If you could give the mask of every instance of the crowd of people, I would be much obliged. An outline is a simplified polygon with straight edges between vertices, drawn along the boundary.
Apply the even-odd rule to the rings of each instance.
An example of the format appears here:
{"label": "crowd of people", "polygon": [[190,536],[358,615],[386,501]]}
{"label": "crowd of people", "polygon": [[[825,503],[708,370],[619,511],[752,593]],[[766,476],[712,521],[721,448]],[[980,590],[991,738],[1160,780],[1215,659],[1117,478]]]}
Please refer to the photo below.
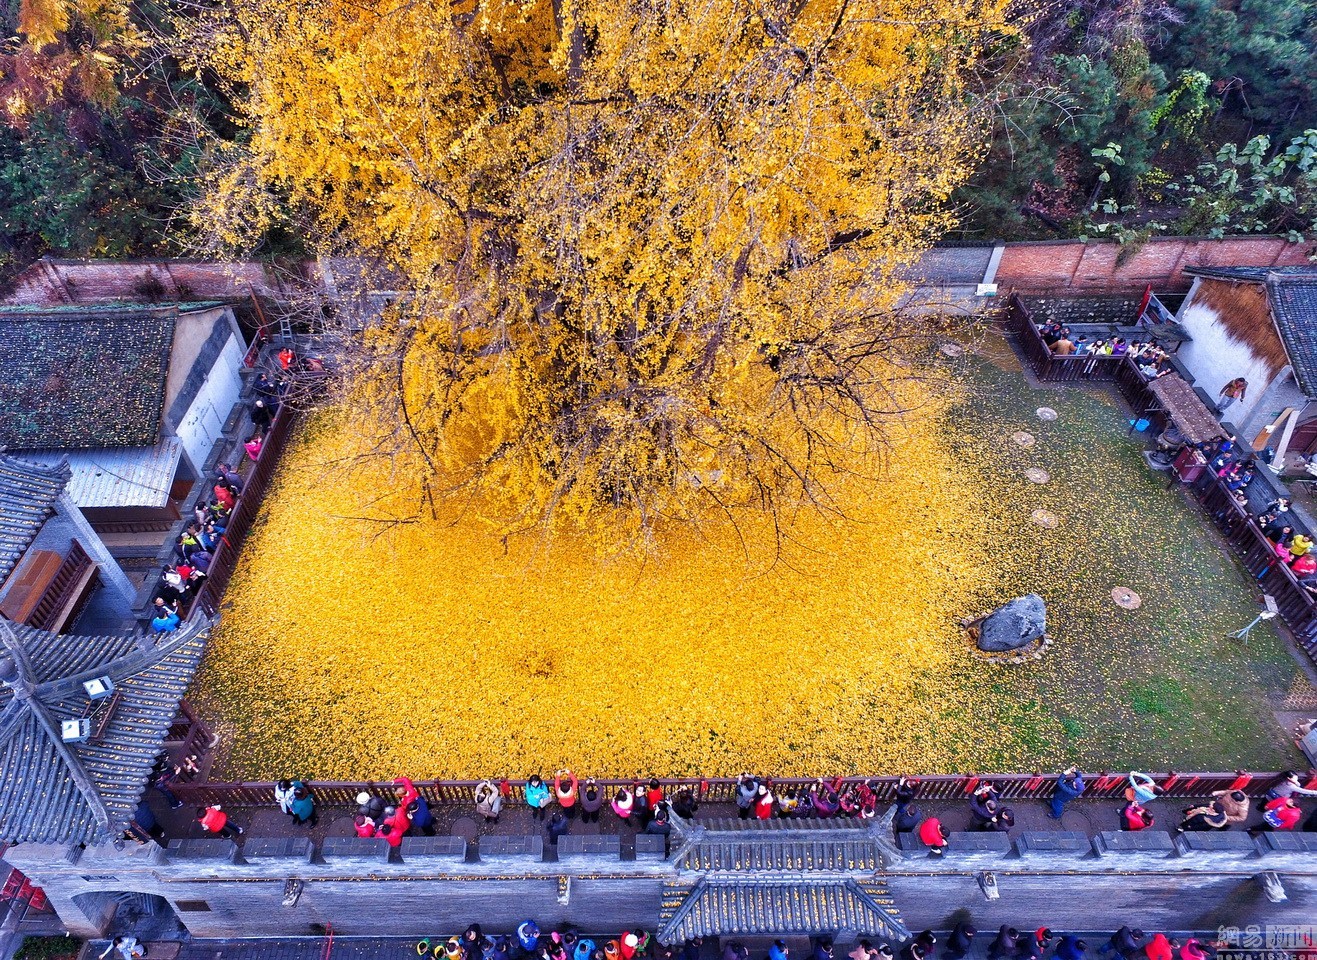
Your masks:
{"label": "crowd of people", "polygon": [[[1271,544],[1278,562],[1290,568],[1300,585],[1310,593],[1317,596],[1317,553],[1314,549],[1314,540],[1305,532],[1296,529],[1290,498],[1280,497],[1269,502],[1253,519]],[[1232,436],[1201,447],[1204,455],[1208,459],[1208,466],[1223,482],[1239,506],[1252,513],[1246,490],[1256,475],[1256,464],[1252,456],[1242,453]]]}
{"label": "crowd of people", "polygon": [[[705,938],[691,938],[679,944],[662,944],[645,929],[626,930],[616,936],[594,937],[566,924],[545,932],[534,920],[524,920],[511,935],[484,933],[479,924],[472,924],[458,937],[421,939],[415,946],[418,957],[436,960],[700,960],[707,955]],[[1165,933],[1146,934],[1141,929],[1123,926],[1090,951],[1090,945],[1080,934],[1056,932],[1046,927],[1024,932],[1003,923],[985,947],[988,960],[1041,960],[1050,953],[1057,960],[1082,960],[1113,955],[1121,960],[1209,960],[1226,943],[1206,942],[1191,936],[1181,941]],[[756,952],[737,938],[724,938],[718,943],[721,960],[842,960],[965,960],[981,938],[970,920],[961,920],[943,940],[932,930],[925,929],[902,943],[860,939],[848,950],[838,947],[830,934],[809,937],[807,953],[796,953],[786,939],[776,939]]]}
{"label": "crowd of people", "polygon": [[[671,836],[675,820],[694,820],[702,803],[693,787],[683,785],[670,793],[658,779],[607,788],[563,768],[549,781],[535,773],[518,788],[507,780],[478,782],[472,795],[476,815],[487,825],[498,824],[505,807],[519,792],[534,822],[541,824],[552,847],[577,824],[598,824],[605,813],[639,834]],[[888,812],[879,782],[821,778],[808,785],[775,784],[773,779],[743,772],[734,783],[732,803],[740,819],[840,818],[873,819]],[[381,796],[366,790],[357,795],[353,826],[357,836],[384,839],[396,848],[407,835],[435,835],[435,818],[429,804],[409,777],[398,777],[392,793]],[[913,835],[935,857],[947,851],[952,834],[937,811],[946,809],[944,798],[937,798],[938,810],[926,810],[919,801],[924,783],[917,777],[900,777],[892,788],[892,833]],[[1298,773],[1287,770],[1256,804],[1262,820],[1248,829],[1250,833],[1299,829],[1317,832],[1317,808],[1304,821],[1300,797],[1317,797],[1317,780],[1305,786]],[[1255,811],[1255,801],[1241,788],[1219,789],[1185,807],[1174,832],[1220,831],[1244,826]],[[965,800],[969,831],[1007,832],[1016,826],[1016,812],[991,780],[977,780]],[[1114,811],[1112,827],[1136,832],[1158,825],[1147,805],[1165,792],[1149,774],[1133,771],[1123,778],[1123,802]],[[312,788],[303,780],[285,779],[274,785],[274,803],[299,826],[315,826],[319,819]],[[1054,778],[1047,815],[1060,821],[1068,805],[1085,795],[1088,785],[1083,773],[1071,767]],[[217,805],[197,810],[197,819],[205,831],[221,834],[227,823]],[[175,807],[182,803],[166,788],[161,790]]]}
{"label": "crowd of people", "polygon": [[[208,489],[196,499],[191,519],[175,540],[171,562],[162,568],[154,591],[151,628],[154,633],[167,633],[177,629],[187,612],[188,606],[204,583],[245,483],[239,466],[219,463],[205,482]],[[324,370],[319,360],[301,359],[286,346],[278,355],[279,369],[273,373],[262,370],[255,376],[251,400],[245,410],[253,428],[242,445],[247,458],[254,462],[259,458],[266,437],[291,385],[293,375],[308,369]]]}
{"label": "crowd of people", "polygon": [[[479,924],[471,924],[461,935],[444,938],[426,938],[416,942],[416,955],[427,960],[701,960],[707,955],[705,938],[691,938],[680,944],[662,944],[645,929],[626,930],[615,936],[591,936],[567,924],[544,932],[533,919],[519,923],[512,934],[485,934]],[[1229,942],[1204,941],[1190,935],[1181,941],[1165,933],[1146,934],[1141,929],[1122,926],[1090,953],[1090,945],[1080,934],[1056,932],[1046,927],[1024,932],[1003,923],[985,949],[988,960],[1042,960],[1049,953],[1058,960],[1084,960],[1088,956],[1128,960],[1210,960],[1219,949],[1232,947]],[[933,930],[925,929],[902,944],[861,939],[842,954],[831,935],[810,936],[807,953],[797,955],[785,939],[775,939],[760,951],[752,951],[741,939],[728,938],[720,941],[720,960],[837,960],[938,960],[963,960],[974,948],[980,934],[969,920],[961,920],[942,941]],[[121,960],[142,960],[147,954],[144,946],[133,936],[116,937],[99,957],[104,960],[115,952]]]}
{"label": "crowd of people", "polygon": [[1133,360],[1143,376],[1150,380],[1173,372],[1168,353],[1154,340],[1131,342],[1125,338],[1117,336],[1107,339],[1090,340],[1085,336],[1075,336],[1070,329],[1056,322],[1040,325],[1039,332],[1052,354],[1059,357],[1090,357],[1090,362],[1085,365],[1085,373],[1092,373],[1098,360],[1104,357],[1117,357],[1126,356]]}

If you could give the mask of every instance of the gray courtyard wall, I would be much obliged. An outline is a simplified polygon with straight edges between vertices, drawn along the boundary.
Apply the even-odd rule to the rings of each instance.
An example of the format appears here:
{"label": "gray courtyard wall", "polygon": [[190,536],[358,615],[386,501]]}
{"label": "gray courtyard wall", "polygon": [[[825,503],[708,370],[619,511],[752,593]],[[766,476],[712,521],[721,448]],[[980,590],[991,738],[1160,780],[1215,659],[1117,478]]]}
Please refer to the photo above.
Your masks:
{"label": "gray courtyard wall", "polygon": [[[672,862],[622,860],[615,851],[576,854],[563,862],[545,862],[532,852],[474,861],[453,845],[413,845],[399,858],[380,845],[343,837],[315,851],[306,843],[247,838],[243,849],[218,839],[176,841],[168,850],[152,845],[79,849],[26,843],[9,849],[7,859],[42,887],[71,932],[88,937],[102,933],[110,918],[104,908],[109,895],[130,892],[163,896],[194,937],[310,936],[329,924],[341,935],[429,936],[457,931],[475,918],[491,931],[509,930],[527,916],[547,924],[571,923],[592,933],[658,925],[665,884],[693,884],[702,874],[678,871]],[[1256,840],[1241,832],[1185,837],[1150,831],[1139,834],[1101,834],[1084,843],[1074,834],[1023,834],[1012,842],[997,834],[953,834],[946,858],[930,858],[924,850],[901,848],[882,875],[910,929],[948,927],[956,911],[968,908],[981,928],[1006,922],[1023,929],[1034,923],[1074,929],[1100,929],[1117,920],[1160,929],[1198,929],[1263,922],[1306,922],[1317,916],[1317,834],[1266,835]],[[1277,904],[1268,899],[1258,876],[1270,870],[1279,875],[1288,899]],[[980,873],[994,873],[1001,899],[988,901],[980,888]],[[283,906],[285,882],[292,877],[304,882],[296,905]]]}

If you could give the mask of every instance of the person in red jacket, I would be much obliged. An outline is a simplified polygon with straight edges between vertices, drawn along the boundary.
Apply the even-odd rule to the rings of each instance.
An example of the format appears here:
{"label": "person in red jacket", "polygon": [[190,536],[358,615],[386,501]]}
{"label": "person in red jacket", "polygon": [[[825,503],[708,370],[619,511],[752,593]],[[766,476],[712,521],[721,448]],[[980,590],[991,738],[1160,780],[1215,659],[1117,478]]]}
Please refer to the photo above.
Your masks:
{"label": "person in red jacket", "polygon": [[216,484],[213,488],[213,492],[216,500],[228,510],[232,510],[236,502],[235,498],[231,490],[225,484]]}
{"label": "person in red jacket", "polygon": [[394,784],[403,788],[401,791],[396,791],[401,794],[398,804],[398,809],[405,811],[409,809],[411,804],[419,797],[419,792],[411,780],[411,779],[405,776],[400,776],[394,780]]}
{"label": "person in red jacket", "polygon": [[357,813],[354,818],[354,826],[355,832],[358,837],[371,838],[376,835],[376,824],[371,818],[363,814]]}
{"label": "person in red jacket", "polygon": [[1156,933],[1144,948],[1147,960],[1173,960],[1175,951],[1179,946],[1178,942],[1168,938],[1162,933]]}
{"label": "person in red jacket", "polygon": [[1250,834],[1271,830],[1293,830],[1301,818],[1301,810],[1290,795],[1276,798],[1267,803],[1264,808],[1264,824],[1249,830]]}
{"label": "person in red jacket", "polygon": [[211,806],[197,808],[197,820],[205,831],[223,839],[231,839],[236,835],[243,834],[243,829],[236,825],[229,826],[227,814],[222,811],[219,803]]}
{"label": "person in red jacket", "polygon": [[651,810],[656,810],[660,802],[664,800],[664,792],[659,781],[656,777],[651,779],[646,790],[646,803]]}
{"label": "person in red jacket", "polygon": [[[556,771],[554,781],[554,794],[555,798],[568,819],[575,819],[578,811],[579,781],[575,774],[569,769]],[[563,781],[564,776],[569,777],[569,782],[565,787]]]}
{"label": "person in red jacket", "polygon": [[410,827],[410,821],[406,808],[401,806],[396,808],[386,807],[385,812],[385,818],[377,828],[375,836],[386,840],[392,848],[399,848]]}
{"label": "person in red jacket", "polygon": [[934,856],[941,856],[946,851],[948,834],[936,817],[929,817],[922,822],[918,829],[919,839],[930,848],[930,854]]}
{"label": "person in red jacket", "polygon": [[774,797],[767,784],[761,784],[758,790],[754,804],[754,813],[756,818],[762,820],[766,820],[770,818],[772,814],[774,802]]}
{"label": "person in red jacket", "polygon": [[1122,808],[1121,815],[1124,829],[1132,831],[1144,830],[1154,825],[1155,820],[1152,814],[1135,800],[1131,800]]}
{"label": "person in red jacket", "polygon": [[622,960],[631,960],[635,956],[639,946],[639,937],[634,933],[628,931],[624,933],[620,940],[620,953]]}

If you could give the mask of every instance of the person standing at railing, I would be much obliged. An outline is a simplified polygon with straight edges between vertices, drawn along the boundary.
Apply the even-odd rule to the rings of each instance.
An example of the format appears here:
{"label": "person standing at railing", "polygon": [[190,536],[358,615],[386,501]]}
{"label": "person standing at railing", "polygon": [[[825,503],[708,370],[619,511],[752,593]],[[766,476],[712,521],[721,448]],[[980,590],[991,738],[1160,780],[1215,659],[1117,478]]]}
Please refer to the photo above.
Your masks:
{"label": "person standing at railing", "polygon": [[604,793],[593,778],[588,778],[581,789],[580,798],[581,818],[583,823],[599,823],[601,809],[605,801]]}
{"label": "person standing at railing", "polygon": [[737,779],[734,800],[740,819],[750,819],[760,783],[759,779],[747,773],[743,773]]}
{"label": "person standing at railing", "polygon": [[1048,815],[1051,819],[1060,820],[1067,804],[1083,794],[1085,787],[1082,773],[1073,767],[1069,767],[1060,775],[1056,781]]}
{"label": "person standing at railing", "polygon": [[1248,820],[1250,813],[1250,798],[1241,790],[1222,790],[1213,792],[1212,796],[1225,814],[1228,824],[1242,824]]}
{"label": "person standing at railing", "polygon": [[474,788],[474,798],[477,812],[487,824],[497,824],[500,816],[503,798],[493,783],[488,780],[483,780]]}
{"label": "person standing at railing", "polygon": [[1052,344],[1051,348],[1054,355],[1062,357],[1069,356],[1075,353],[1076,349],[1075,343],[1070,339],[1068,330],[1063,332],[1062,336]]}
{"label": "person standing at railing", "polygon": [[546,809],[552,801],[549,788],[538,774],[533,774],[527,781],[524,789],[526,802],[531,811],[534,820],[543,821],[546,816]]}
{"label": "person standing at railing", "polygon": [[[554,797],[565,815],[570,820],[575,819],[578,812],[579,782],[575,774],[569,769],[556,771],[554,781]],[[564,784],[564,776],[569,781]]]}
{"label": "person standing at railing", "polygon": [[293,781],[293,792],[291,804],[291,811],[295,824],[315,827],[318,821],[318,814],[315,807],[314,799],[309,788],[301,780]]}
{"label": "person standing at railing", "polygon": [[994,818],[999,798],[999,793],[991,782],[983,781],[977,787],[968,803],[970,813],[972,821],[971,830],[982,830]]}
{"label": "person standing at railing", "polygon": [[943,953],[944,960],[962,960],[972,948],[973,940],[978,930],[967,921],[962,920],[956,924],[947,940]]}
{"label": "person standing at railing", "polygon": [[1114,951],[1124,960],[1131,960],[1144,949],[1139,942],[1145,935],[1141,929],[1122,926],[1119,930],[1115,931],[1107,943],[1098,947],[1098,954],[1104,954]]}

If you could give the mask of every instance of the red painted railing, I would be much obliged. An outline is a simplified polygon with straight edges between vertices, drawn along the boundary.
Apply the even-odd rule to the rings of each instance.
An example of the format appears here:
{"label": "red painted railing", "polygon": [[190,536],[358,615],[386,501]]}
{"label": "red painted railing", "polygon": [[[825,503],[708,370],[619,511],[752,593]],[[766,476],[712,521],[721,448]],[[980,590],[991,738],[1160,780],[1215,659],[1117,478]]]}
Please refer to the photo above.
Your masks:
{"label": "red painted railing", "polygon": [[[1055,774],[960,774],[920,776],[920,800],[954,800],[967,798],[979,782],[990,781],[1004,799],[1047,799],[1053,794]],[[1205,797],[1218,790],[1241,789],[1253,798],[1261,796],[1280,779],[1276,772],[1173,772],[1149,773],[1169,798]],[[273,805],[273,782],[222,783],[191,782],[172,786],[173,791],[189,803],[220,803],[231,808]],[[364,791],[385,796],[395,788],[390,781],[311,781],[307,783],[321,806],[355,807],[357,794]],[[733,778],[679,778],[659,780],[668,797],[687,787],[703,802],[732,802],[737,781]],[[432,804],[472,805],[476,780],[453,781],[416,781],[417,790]],[[1085,798],[1122,798],[1129,784],[1127,772],[1088,773]],[[895,797],[896,776],[844,778],[847,783],[867,782],[873,786],[881,801]],[[620,786],[631,788],[647,782],[628,779],[602,779],[596,780],[608,798]],[[771,781],[775,789],[788,787],[807,788],[818,780],[810,778],[779,778]],[[507,781],[514,790],[506,802],[514,805],[524,803],[524,780]],[[1306,776],[1308,786],[1317,785],[1317,771]]]}

